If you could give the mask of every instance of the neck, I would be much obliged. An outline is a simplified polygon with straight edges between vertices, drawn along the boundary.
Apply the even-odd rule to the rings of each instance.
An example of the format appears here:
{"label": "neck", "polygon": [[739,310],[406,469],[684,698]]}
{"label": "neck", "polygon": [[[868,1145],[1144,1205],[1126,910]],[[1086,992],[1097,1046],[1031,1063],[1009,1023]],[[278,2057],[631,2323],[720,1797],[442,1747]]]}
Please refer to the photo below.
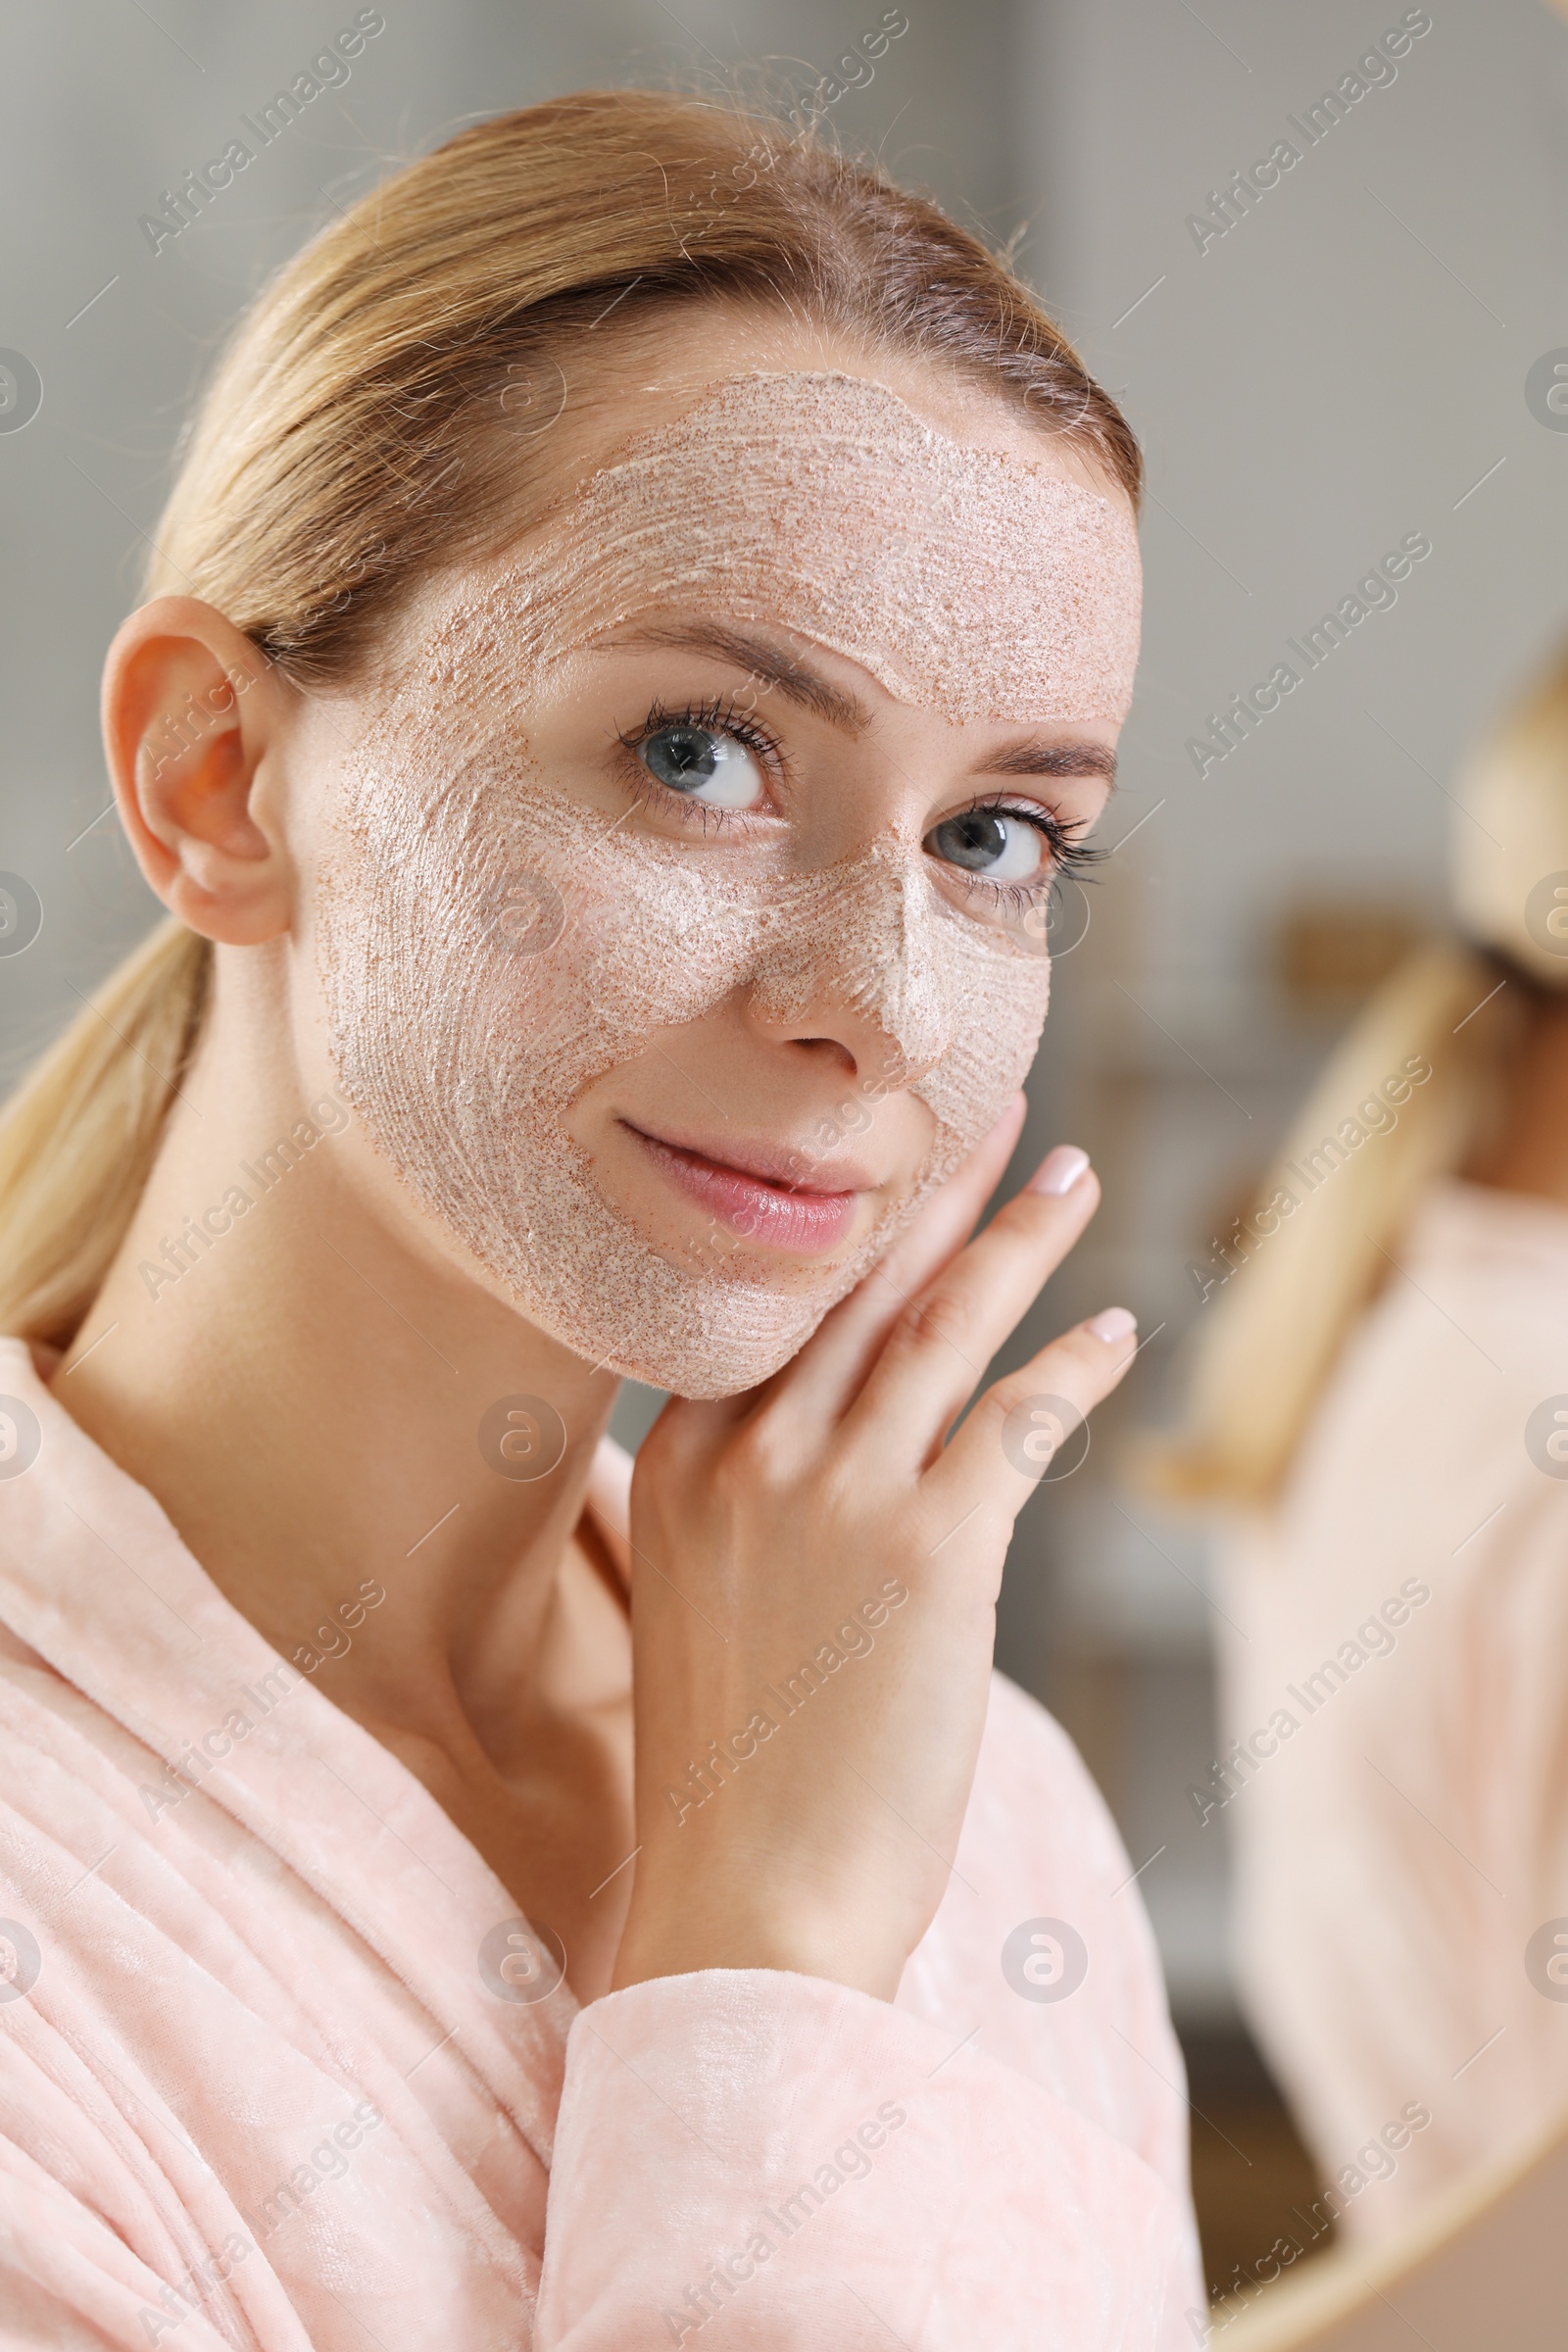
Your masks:
{"label": "neck", "polygon": [[[199,1562],[228,1598],[287,1659],[375,1578],[389,1598],[331,1666],[329,1695],[361,1720],[406,1732],[460,1759],[487,1722],[516,1721],[616,1384],[551,1341],[432,1250],[418,1250],[348,1181],[346,1152],[365,1144],[340,1109],[341,1131],[325,1133],[307,1107],[325,1091],[303,1075],[255,984],[233,985],[221,971],[214,1016],[122,1250],[54,1386],[58,1398],[121,1465],[151,1490]],[[480,1448],[480,1422],[498,1399],[546,1397],[565,1423],[565,1452],[550,1474],[529,1482],[502,1475]]]}

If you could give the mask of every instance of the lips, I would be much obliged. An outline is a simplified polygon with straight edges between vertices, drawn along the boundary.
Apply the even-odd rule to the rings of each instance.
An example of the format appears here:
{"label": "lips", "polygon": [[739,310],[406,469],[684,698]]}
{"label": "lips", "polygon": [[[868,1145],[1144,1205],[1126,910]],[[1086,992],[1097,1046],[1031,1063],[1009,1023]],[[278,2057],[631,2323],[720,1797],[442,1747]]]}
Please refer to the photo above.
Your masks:
{"label": "lips", "polygon": [[787,1169],[792,1154],[775,1147],[726,1144],[722,1159],[713,1149],[656,1137],[622,1119],[623,1128],[677,1189],[731,1232],[761,1247],[801,1255],[828,1253],[848,1239],[862,1196],[873,1188],[873,1180],[859,1168],[843,1163],[828,1174],[791,1178]]}

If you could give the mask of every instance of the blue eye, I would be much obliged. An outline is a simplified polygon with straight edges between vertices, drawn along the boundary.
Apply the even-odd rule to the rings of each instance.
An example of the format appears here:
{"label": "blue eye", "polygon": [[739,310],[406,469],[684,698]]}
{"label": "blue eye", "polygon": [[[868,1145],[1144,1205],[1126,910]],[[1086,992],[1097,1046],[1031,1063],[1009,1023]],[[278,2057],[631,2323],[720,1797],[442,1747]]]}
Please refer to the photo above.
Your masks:
{"label": "blue eye", "polygon": [[994,881],[1028,883],[1041,875],[1048,861],[1048,844],[1039,826],[1026,817],[999,807],[965,809],[941,821],[926,838],[926,848],[935,856],[962,869]]}
{"label": "blue eye", "polygon": [[731,733],[701,724],[682,722],[662,726],[641,737],[635,748],[646,768],[660,783],[689,799],[718,808],[743,808],[755,806],[763,796],[763,778],[757,757]]}

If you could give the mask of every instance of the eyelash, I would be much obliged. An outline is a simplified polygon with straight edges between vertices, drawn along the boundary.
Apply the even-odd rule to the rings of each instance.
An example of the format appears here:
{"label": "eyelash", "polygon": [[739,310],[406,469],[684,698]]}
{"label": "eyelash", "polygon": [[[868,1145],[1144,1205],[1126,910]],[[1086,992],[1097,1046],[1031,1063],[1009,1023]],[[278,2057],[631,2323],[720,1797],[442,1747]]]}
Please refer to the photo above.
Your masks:
{"label": "eyelash", "polygon": [[985,897],[988,902],[1022,916],[1068,879],[1084,880],[1093,866],[1107,854],[1103,848],[1082,844],[1077,838],[1087,820],[1077,818],[1064,820],[1039,804],[1006,802],[979,795],[963,808],[951,812],[959,815],[983,809],[1024,821],[1042,835],[1050,852],[1050,865],[1031,883],[1000,883],[957,866],[952,869],[967,890]]}
{"label": "eyelash", "polygon": [[[783,767],[781,747],[770,731],[730,698],[713,697],[692,702],[677,710],[656,701],[639,726],[615,737],[635,764],[640,799],[673,808],[685,822],[700,824],[704,832],[720,831],[749,812],[712,807],[676,792],[653,775],[639,757],[639,745],[661,729],[688,726],[728,734],[757,755],[775,775]],[[1077,841],[1084,819],[1063,820],[1037,803],[1008,803],[977,795],[966,807],[949,813],[961,814],[986,809],[1028,823],[1044,837],[1051,854],[1051,867],[1032,884],[1002,884],[956,866],[950,869],[968,890],[1022,914],[1067,878],[1082,878],[1106,852]]]}
{"label": "eyelash", "polygon": [[676,710],[656,700],[640,725],[616,737],[635,764],[640,800],[672,809],[686,822],[699,824],[704,832],[720,831],[751,812],[713,807],[673,790],[652,774],[639,756],[639,745],[661,729],[694,727],[730,735],[760,759],[767,769],[776,776],[783,767],[781,749],[773,735],[748,712],[741,710],[732,698],[712,698],[689,703]]}

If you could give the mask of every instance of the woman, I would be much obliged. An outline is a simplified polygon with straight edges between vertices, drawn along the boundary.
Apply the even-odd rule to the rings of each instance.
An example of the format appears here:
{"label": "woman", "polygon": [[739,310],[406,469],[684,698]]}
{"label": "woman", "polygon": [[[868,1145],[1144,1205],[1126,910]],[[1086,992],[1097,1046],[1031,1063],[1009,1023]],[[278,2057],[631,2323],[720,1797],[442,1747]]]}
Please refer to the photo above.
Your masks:
{"label": "woman", "polygon": [[[1038,1473],[1042,1411],[1074,1420],[1131,1360],[1133,1318],[1108,1309],[987,1391],[948,1445],[983,1366],[1093,1212],[1095,1179],[1065,1146],[966,1248],[1012,1147],[1045,1001],[1044,898],[1103,803],[1137,643],[1136,456],[1123,421],[1019,285],[930,207],[767,124],[673,98],[582,96],[469,129],[323,234],[262,298],[211,388],[104,692],[108,755],[135,854],[172,917],[41,1070],[9,1116],[4,1591],[10,1994],[3,2025],[9,2342],[624,2348],[714,2337],[757,2345],[1176,2344],[1193,2295],[1180,2071],[1126,1857],[1061,1734],[990,1671],[994,1599],[1012,1518]],[[620,1372],[675,1391],[631,1481],[603,1433]]]}
{"label": "woman", "polygon": [[1229,1506],[1219,1601],[1224,1746],[1207,1783],[1189,1791],[1209,1837],[1229,1835],[1235,1861],[1237,1955],[1248,2008],[1322,2165],[1317,2230],[1336,2214],[1352,2236],[1383,2237],[1471,2167],[1508,2156],[1568,2105],[1568,1720],[1561,1668],[1568,1612],[1568,660],[1512,715],[1466,778],[1454,827],[1450,886],[1463,943],[1425,949],[1384,985],[1329,1066],[1250,1218],[1211,1268],[1188,1428],[1161,1463],[1166,1489]]}

